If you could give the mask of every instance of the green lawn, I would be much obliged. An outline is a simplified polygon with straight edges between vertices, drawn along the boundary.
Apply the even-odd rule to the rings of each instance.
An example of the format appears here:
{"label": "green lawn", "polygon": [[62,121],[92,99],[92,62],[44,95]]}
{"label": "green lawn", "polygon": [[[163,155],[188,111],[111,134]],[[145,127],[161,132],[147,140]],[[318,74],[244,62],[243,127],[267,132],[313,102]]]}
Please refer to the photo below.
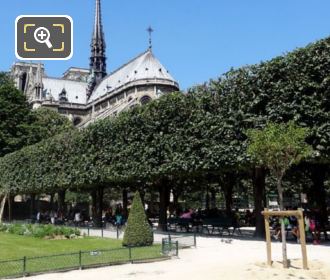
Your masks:
{"label": "green lawn", "polygon": [[25,256],[30,257],[48,255],[66,253],[99,249],[108,249],[121,248],[122,246],[120,240],[108,239],[94,238],[90,237],[74,239],[70,240],[47,240],[10,234],[0,233],[0,261],[4,260],[21,258]]}
{"label": "green lawn", "polygon": [[[10,234],[0,233],[0,277],[19,275],[23,273],[24,267],[23,256],[27,257],[25,268],[26,273],[42,272],[70,268],[78,268],[80,265],[85,266],[100,264],[110,264],[135,260],[149,259],[161,257],[161,245],[155,245],[150,247],[132,248],[130,253],[128,248],[123,248],[120,240],[87,237],[79,239],[67,240],[47,240]],[[9,260],[11,262],[3,262]]]}

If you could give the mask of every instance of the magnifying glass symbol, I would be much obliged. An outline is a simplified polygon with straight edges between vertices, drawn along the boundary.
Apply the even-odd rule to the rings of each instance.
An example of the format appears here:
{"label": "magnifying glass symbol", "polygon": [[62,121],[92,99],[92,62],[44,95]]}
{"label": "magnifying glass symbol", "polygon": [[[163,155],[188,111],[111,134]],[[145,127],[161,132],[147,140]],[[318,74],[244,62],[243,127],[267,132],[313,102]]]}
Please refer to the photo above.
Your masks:
{"label": "magnifying glass symbol", "polygon": [[48,29],[44,27],[40,27],[36,29],[34,33],[34,39],[39,43],[44,43],[48,46],[47,47],[51,49],[53,46],[50,41],[50,33]]}

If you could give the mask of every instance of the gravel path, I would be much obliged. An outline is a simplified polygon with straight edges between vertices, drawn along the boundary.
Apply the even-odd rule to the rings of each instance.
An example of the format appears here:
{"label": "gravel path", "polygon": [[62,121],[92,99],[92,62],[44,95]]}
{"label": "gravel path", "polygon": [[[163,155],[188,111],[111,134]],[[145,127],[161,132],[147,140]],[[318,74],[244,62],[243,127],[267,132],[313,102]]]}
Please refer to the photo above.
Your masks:
{"label": "gravel path", "polygon": [[[311,245],[307,247],[310,269],[306,271],[301,269],[301,250],[299,244],[288,244],[288,255],[291,260],[291,268],[286,270],[282,269],[279,262],[281,259],[281,243],[272,243],[272,251],[274,263],[272,268],[265,267],[266,255],[266,244],[262,241],[257,241],[239,240],[235,239],[230,242],[226,239],[217,238],[197,237],[197,248],[180,250],[178,258],[160,262],[143,264],[131,264],[101,268],[93,269],[71,271],[71,272],[42,275],[21,279],[42,280],[89,280],[93,279],[102,280],[132,279],[137,280],[167,280],[171,279],[222,280],[240,279],[249,280],[269,280],[274,279],[278,280],[289,279],[330,279],[330,244],[317,246]],[[156,234],[155,239],[160,240],[162,236]]]}

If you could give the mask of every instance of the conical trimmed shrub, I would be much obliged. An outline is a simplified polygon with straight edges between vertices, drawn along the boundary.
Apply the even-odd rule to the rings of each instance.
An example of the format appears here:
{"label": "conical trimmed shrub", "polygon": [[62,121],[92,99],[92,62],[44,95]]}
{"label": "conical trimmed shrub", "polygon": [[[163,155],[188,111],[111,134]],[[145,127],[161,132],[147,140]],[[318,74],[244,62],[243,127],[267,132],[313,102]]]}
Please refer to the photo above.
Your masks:
{"label": "conical trimmed shrub", "polygon": [[139,192],[137,191],[135,194],[130,211],[125,232],[124,231],[123,246],[149,246],[153,244],[153,232],[147,220],[147,217],[144,210]]}

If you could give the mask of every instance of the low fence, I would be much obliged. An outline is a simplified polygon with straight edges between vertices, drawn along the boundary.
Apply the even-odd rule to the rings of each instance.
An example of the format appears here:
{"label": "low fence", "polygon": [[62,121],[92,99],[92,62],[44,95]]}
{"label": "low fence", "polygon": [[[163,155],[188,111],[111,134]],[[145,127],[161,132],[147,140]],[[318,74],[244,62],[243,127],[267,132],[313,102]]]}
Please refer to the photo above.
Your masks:
{"label": "low fence", "polygon": [[126,227],[124,226],[114,226],[105,228],[85,227],[75,227],[80,230],[82,234],[86,234],[88,236],[102,237],[102,238],[106,236],[107,237],[118,239],[120,239],[122,236],[124,232]]}
{"label": "low fence", "polygon": [[187,233],[183,234],[177,234],[169,233],[168,236],[168,240],[172,242],[178,242],[178,247],[181,248],[197,247],[197,242],[196,233],[190,234]]}
{"label": "low fence", "polygon": [[[101,228],[78,228],[80,229],[83,234],[84,232],[87,236],[106,237],[115,238],[119,239],[122,238],[122,234],[124,233],[125,228],[124,226],[122,227],[114,227],[110,229],[109,228],[105,229]],[[168,240],[172,241],[174,244],[177,240],[179,248],[182,248],[197,247],[197,242],[196,233],[176,233],[168,232],[166,235]],[[159,234],[161,235],[165,233],[163,232],[159,232],[155,231],[154,234],[160,233]]]}
{"label": "low fence", "polygon": [[161,259],[165,259],[172,256],[178,256],[179,245],[177,241],[175,242],[170,240],[161,244],[163,246],[137,247],[127,247],[105,250],[81,251],[72,253],[35,257],[24,257],[20,259],[0,261],[0,278],[26,276],[36,274],[87,268],[92,267],[96,267],[120,264],[154,260]]}
{"label": "low fence", "polygon": [[179,246],[179,242],[177,241],[172,242],[170,238],[163,238],[162,241],[162,250],[163,254],[170,257],[175,256],[177,257],[178,255]]}
{"label": "low fence", "polygon": [[[196,239],[197,234],[195,233],[177,233],[169,232],[167,233],[155,231],[154,234],[158,234],[157,233],[161,235],[165,234],[167,237],[167,239],[175,243],[177,240],[179,248],[182,248],[197,247],[197,237]],[[123,227],[115,227],[103,229],[104,228],[91,228],[93,227],[87,228],[88,227],[77,228],[82,231],[81,232],[86,234],[87,236],[104,237],[116,238],[118,239],[122,238],[122,236],[125,230],[125,226],[121,226]]]}

